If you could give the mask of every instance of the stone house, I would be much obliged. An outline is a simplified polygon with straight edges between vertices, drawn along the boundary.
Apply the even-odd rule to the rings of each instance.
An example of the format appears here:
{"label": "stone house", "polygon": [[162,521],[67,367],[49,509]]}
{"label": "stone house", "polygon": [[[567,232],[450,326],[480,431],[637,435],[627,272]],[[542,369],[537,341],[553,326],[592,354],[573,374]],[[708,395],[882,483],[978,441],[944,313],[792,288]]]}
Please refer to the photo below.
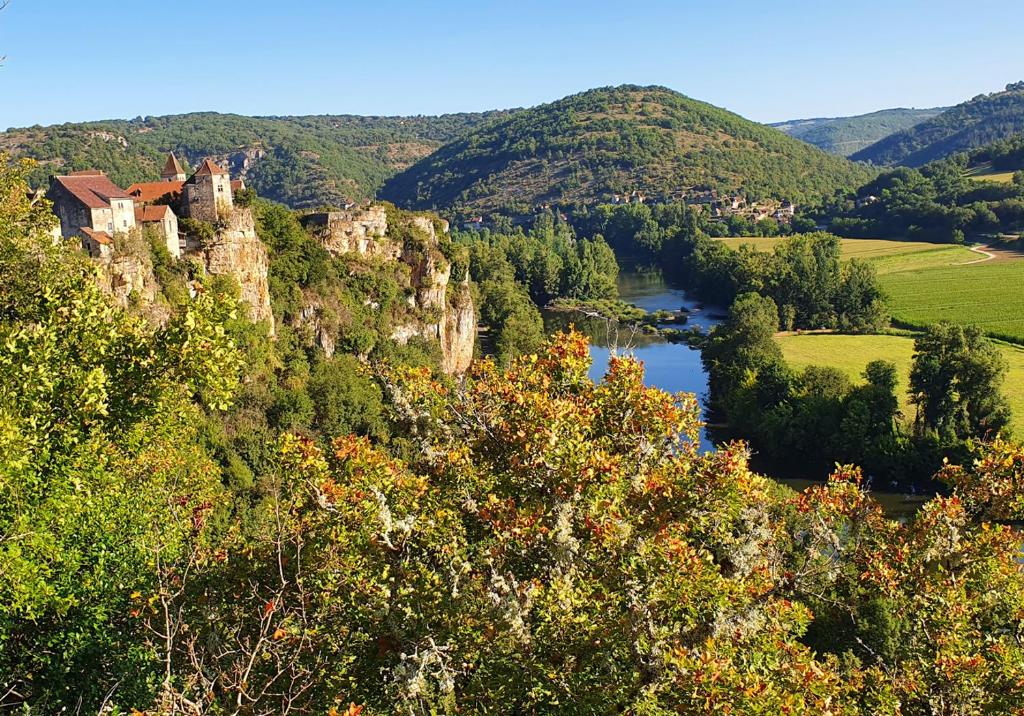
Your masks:
{"label": "stone house", "polygon": [[114,233],[130,231],[136,227],[135,204],[131,196],[114,184],[102,171],[88,170],[52,178],[46,197],[53,203],[54,212],[60,221],[61,235],[66,238],[83,237],[83,247],[93,255],[101,255],[100,247],[111,245]]}
{"label": "stone house", "polygon": [[190,218],[214,223],[230,216],[233,209],[232,183],[228,172],[207,159],[202,164],[192,177],[184,183],[182,207],[184,215]]}
{"label": "stone house", "polygon": [[179,258],[181,254],[181,241],[179,237],[179,231],[178,218],[168,205],[145,205],[135,207],[136,222],[145,228],[152,227],[165,244],[172,257]]}

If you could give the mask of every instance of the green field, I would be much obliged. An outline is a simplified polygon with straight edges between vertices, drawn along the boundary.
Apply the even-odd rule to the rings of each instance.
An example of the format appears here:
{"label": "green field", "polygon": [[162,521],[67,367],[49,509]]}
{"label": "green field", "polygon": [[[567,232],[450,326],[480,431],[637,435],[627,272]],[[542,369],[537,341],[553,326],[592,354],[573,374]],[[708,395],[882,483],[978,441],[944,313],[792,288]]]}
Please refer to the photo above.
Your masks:
{"label": "green field", "polygon": [[957,266],[911,267],[905,270],[886,272],[879,277],[888,297],[894,321],[909,327],[920,327],[942,320],[965,324],[974,323],[991,335],[1015,342],[1024,342],[1024,260],[1004,260]]}
{"label": "green field", "polygon": [[972,170],[968,170],[967,174],[971,179],[981,181],[991,181],[1003,183],[1007,183],[1012,182],[1015,171],[993,171],[990,165],[983,165]]}
{"label": "green field", "polygon": [[[892,361],[898,368],[903,411],[908,418],[913,414],[906,395],[913,352],[913,338],[888,335],[803,334],[778,336],[777,340],[787,361],[796,369],[811,365],[827,365],[840,369],[855,382],[863,382],[861,375],[867,364],[872,360],[881,359]],[[998,344],[1010,366],[1003,389],[1009,400],[1013,413],[1013,430],[1016,435],[1024,437],[1024,349]]]}

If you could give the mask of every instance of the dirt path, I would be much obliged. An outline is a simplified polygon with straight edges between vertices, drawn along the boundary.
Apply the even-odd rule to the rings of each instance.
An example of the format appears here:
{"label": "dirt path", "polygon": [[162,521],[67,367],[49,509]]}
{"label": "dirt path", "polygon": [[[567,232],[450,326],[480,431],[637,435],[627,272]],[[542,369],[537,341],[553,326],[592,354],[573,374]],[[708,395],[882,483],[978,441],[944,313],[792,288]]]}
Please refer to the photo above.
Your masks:
{"label": "dirt path", "polygon": [[963,266],[976,264],[996,259],[997,255],[987,250],[987,249],[991,248],[987,245],[986,245],[968,247],[970,251],[983,255],[983,258],[966,262],[961,262],[953,265],[958,265]]}

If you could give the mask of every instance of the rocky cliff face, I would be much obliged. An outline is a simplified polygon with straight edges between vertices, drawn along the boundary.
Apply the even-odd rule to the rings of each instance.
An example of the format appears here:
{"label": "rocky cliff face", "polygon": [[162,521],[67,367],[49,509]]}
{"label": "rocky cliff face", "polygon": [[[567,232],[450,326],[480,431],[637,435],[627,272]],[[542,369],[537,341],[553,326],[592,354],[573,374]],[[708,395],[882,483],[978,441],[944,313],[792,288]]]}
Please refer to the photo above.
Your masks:
{"label": "rocky cliff face", "polygon": [[[442,369],[448,374],[464,373],[471,363],[476,336],[476,315],[466,280],[452,284],[452,266],[442,253],[435,220],[424,216],[412,216],[400,234],[410,234],[402,242],[393,237],[398,227],[389,227],[387,212],[383,206],[370,206],[352,210],[317,214],[304,217],[303,224],[333,256],[353,253],[404,263],[408,268],[409,305],[420,318],[395,325],[391,338],[403,345],[416,336],[439,343],[442,355]],[[439,222],[442,232],[448,228],[446,222]]]}
{"label": "rocky cliff face", "polygon": [[196,254],[202,258],[208,273],[212,275],[232,275],[240,285],[240,298],[249,306],[251,320],[268,322],[271,336],[275,334],[274,318],[270,298],[268,275],[269,262],[267,249],[257,235],[253,215],[248,208],[236,207],[226,226],[218,231],[214,240],[207,245],[193,248]]}
{"label": "rocky cliff face", "polygon": [[157,284],[153,271],[152,262],[147,254],[133,251],[116,253],[108,258],[98,259],[100,270],[100,286],[113,297],[117,304],[126,308],[133,304],[148,305],[154,302],[157,291]]}

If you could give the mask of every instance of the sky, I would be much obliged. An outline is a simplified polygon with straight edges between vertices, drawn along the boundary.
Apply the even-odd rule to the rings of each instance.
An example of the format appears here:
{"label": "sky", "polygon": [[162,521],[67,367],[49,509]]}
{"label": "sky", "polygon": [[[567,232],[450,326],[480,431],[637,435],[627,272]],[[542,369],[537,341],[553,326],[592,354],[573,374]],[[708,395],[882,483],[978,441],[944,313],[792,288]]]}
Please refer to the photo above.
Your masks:
{"label": "sky", "polygon": [[11,0],[0,21],[0,128],[201,111],[264,115],[338,114],[415,115],[532,106],[591,88],[619,84],[662,85],[762,122],[808,117],[851,115],[894,106],[925,107],[950,105],[1024,79],[1024,0],[761,0],[703,1],[451,0],[178,0],[167,2],[106,3],[83,0]]}

